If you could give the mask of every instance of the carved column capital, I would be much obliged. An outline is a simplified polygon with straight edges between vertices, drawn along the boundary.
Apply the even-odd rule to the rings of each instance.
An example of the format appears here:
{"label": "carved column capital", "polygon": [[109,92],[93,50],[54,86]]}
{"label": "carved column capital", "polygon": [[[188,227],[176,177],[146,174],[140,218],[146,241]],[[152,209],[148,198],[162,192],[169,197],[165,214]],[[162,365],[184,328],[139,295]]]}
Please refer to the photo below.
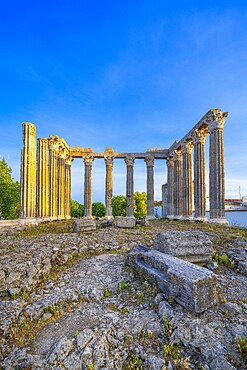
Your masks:
{"label": "carved column capital", "polygon": [[92,163],[94,159],[93,155],[85,155],[87,156],[83,157],[84,163],[85,165],[92,166]]}
{"label": "carved column capital", "polygon": [[218,109],[213,109],[215,110],[211,110],[208,116],[207,118],[206,116],[206,121],[208,125],[209,132],[210,134],[214,131],[219,130],[223,131],[225,121],[228,116],[228,112],[223,112]]}
{"label": "carved column capital", "polygon": [[181,153],[182,155],[181,149],[176,149],[178,150],[174,150],[174,160],[177,161],[181,161],[182,158]]}
{"label": "carved column capital", "polygon": [[154,167],[154,157],[149,155],[150,156],[146,156],[144,160],[146,163],[147,167]]}
{"label": "carved column capital", "polygon": [[170,156],[172,157],[168,157],[166,160],[167,167],[174,167],[174,157]]}
{"label": "carved column capital", "polygon": [[188,140],[190,141],[186,141],[182,146],[182,154],[192,154],[193,147],[193,143],[192,140]]}
{"label": "carved column capital", "polygon": [[197,130],[196,128],[192,136],[193,144],[199,144],[197,143],[205,144],[206,139],[208,132],[207,128],[198,128]]}
{"label": "carved column capital", "polygon": [[73,158],[71,156],[67,156],[65,159],[65,163],[68,165],[71,165],[73,161]]}
{"label": "carved column capital", "polygon": [[134,166],[135,157],[132,155],[127,155],[125,159],[125,162],[127,166]]}
{"label": "carved column capital", "polygon": [[107,165],[113,165],[114,157],[115,156],[109,156],[105,155],[104,158],[106,166]]}

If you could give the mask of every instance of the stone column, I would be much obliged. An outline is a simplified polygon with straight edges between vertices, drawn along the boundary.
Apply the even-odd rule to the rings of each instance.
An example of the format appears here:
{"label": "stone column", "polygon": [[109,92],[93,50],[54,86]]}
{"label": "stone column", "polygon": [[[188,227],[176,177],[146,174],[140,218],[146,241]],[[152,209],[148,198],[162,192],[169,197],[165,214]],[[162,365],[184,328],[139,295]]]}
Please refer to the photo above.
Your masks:
{"label": "stone column", "polygon": [[37,220],[35,219],[36,215],[36,149],[36,127],[32,123],[24,122],[22,126],[23,140],[24,145],[22,150],[21,161],[21,174],[20,178],[21,186],[21,213],[19,223],[25,223],[36,224]]}
{"label": "stone column", "polygon": [[154,216],[154,157],[152,156],[147,156],[145,159],[146,164],[147,168],[147,214],[146,218],[148,219],[152,219],[156,218]]}
{"label": "stone column", "polygon": [[192,215],[192,153],[193,145],[191,140],[186,142],[185,142],[183,146],[182,147],[182,216],[183,214],[182,219],[185,220],[190,220],[193,218]]}
{"label": "stone column", "polygon": [[127,205],[127,209],[126,216],[129,217],[134,217],[134,163],[135,159],[134,156],[128,155],[127,157],[126,155],[125,161],[127,169],[126,182],[126,191]]}
{"label": "stone column", "polygon": [[181,219],[182,217],[182,160],[181,149],[179,149],[174,151],[174,219]]}
{"label": "stone column", "polygon": [[60,177],[58,186],[59,188],[59,211],[58,218],[61,219],[65,219],[65,160],[66,154],[64,149],[63,148],[60,152],[59,161],[59,171]]}
{"label": "stone column", "polygon": [[113,163],[114,157],[112,156],[104,156],[105,163],[106,167],[106,171],[105,188],[105,207],[106,211],[105,218],[107,219],[111,219],[113,218],[112,213],[112,205],[111,207],[113,188],[113,178],[112,174],[113,168]]}
{"label": "stone column", "polygon": [[210,151],[209,158],[210,162],[209,171],[209,182],[210,190],[209,188],[210,200],[210,221],[220,223],[226,224],[228,223],[225,217],[225,185],[224,162],[224,154],[223,131],[224,124],[226,118],[228,114],[220,111],[213,111],[213,116],[208,125],[210,136]]}
{"label": "stone column", "polygon": [[172,157],[168,157],[166,161],[167,165],[167,187],[168,185],[167,194],[167,213],[166,217],[169,219],[173,219],[174,215],[174,158]]}
{"label": "stone column", "polygon": [[195,130],[193,137],[194,151],[194,200],[195,212],[194,219],[197,221],[207,221],[206,212],[206,198],[205,165],[205,143],[207,134],[207,130],[204,128],[200,128]]}
{"label": "stone column", "polygon": [[49,197],[50,201],[50,219],[53,220],[57,219],[57,187],[58,167],[58,157],[57,159],[58,152],[58,148],[56,143],[51,139],[50,138],[49,155],[49,167],[50,187]]}
{"label": "stone column", "polygon": [[37,172],[37,215],[41,221],[46,219],[49,215],[49,162],[49,158],[48,139],[44,138],[38,140],[38,149]]}
{"label": "stone column", "polygon": [[87,157],[84,157],[84,164],[85,168],[84,177],[84,218],[91,219],[92,217],[92,163],[94,159],[93,156],[88,155]]}
{"label": "stone column", "polygon": [[71,217],[70,211],[71,197],[71,164],[73,160],[70,156],[67,156],[65,162],[65,189],[66,187],[65,194],[65,217],[66,219],[70,219]]}

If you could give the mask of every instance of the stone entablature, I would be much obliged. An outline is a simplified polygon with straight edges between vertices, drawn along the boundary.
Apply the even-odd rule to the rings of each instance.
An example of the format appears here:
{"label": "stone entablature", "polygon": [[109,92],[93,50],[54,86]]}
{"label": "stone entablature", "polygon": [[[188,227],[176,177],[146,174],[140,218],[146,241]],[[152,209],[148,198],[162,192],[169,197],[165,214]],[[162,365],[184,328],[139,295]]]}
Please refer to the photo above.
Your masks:
{"label": "stone entablature", "polygon": [[71,169],[72,158],[82,158],[84,163],[84,218],[92,219],[92,177],[93,161],[98,158],[104,158],[106,169],[105,192],[106,218],[112,218],[112,211],[111,202],[113,191],[113,167],[115,159],[124,159],[126,164],[126,181],[127,217],[133,217],[134,207],[134,164],[137,159],[142,159],[146,162],[147,174],[147,218],[154,219],[154,164],[156,159],[166,159],[168,169],[167,178],[167,196],[166,217],[177,219],[192,219],[193,200],[192,196],[194,192],[195,220],[206,220],[205,147],[205,141],[208,134],[210,135],[209,172],[210,184],[209,188],[210,198],[210,221],[225,223],[224,210],[224,197],[225,193],[224,176],[224,160],[223,129],[225,120],[229,114],[218,109],[211,109],[203,117],[180,141],[176,140],[169,149],[157,148],[151,148],[144,152],[129,153],[123,152],[116,152],[111,148],[106,148],[104,152],[94,152],[92,148],[74,147],[69,147],[65,140],[54,135],[36,140],[36,126],[27,122],[23,123],[23,143],[21,173],[21,222],[30,221],[36,219],[41,220],[65,219],[70,217]]}

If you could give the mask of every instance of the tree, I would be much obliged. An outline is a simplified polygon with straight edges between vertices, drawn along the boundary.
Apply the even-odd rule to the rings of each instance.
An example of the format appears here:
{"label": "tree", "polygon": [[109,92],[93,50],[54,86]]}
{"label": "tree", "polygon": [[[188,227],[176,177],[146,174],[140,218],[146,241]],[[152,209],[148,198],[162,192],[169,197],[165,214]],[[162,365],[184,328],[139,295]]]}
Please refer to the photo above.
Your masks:
{"label": "tree", "polygon": [[96,202],[92,204],[92,215],[97,217],[101,217],[105,216],[105,207],[103,203],[99,202]]}
{"label": "tree", "polygon": [[84,213],[84,206],[78,202],[74,200],[71,200],[71,217],[79,218],[83,217]]}
{"label": "tree", "polygon": [[126,198],[126,197],[122,195],[117,195],[119,196],[114,196],[112,199],[112,210],[113,216],[126,216],[127,203]]}
{"label": "tree", "polygon": [[135,192],[134,195],[134,214],[135,218],[139,219],[140,218],[144,218],[147,214],[147,207],[146,205],[147,201],[147,197],[145,192],[139,193],[141,192]]}
{"label": "tree", "polygon": [[18,181],[14,181],[11,175],[12,170],[3,158],[0,162],[0,216],[6,219],[14,219],[19,217],[20,211],[20,185]]}

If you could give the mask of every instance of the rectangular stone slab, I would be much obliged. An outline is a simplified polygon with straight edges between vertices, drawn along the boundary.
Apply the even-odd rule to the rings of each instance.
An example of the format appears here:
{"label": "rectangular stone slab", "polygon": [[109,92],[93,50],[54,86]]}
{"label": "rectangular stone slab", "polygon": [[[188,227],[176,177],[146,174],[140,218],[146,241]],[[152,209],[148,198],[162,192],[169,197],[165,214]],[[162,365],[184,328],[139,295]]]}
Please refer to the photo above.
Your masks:
{"label": "rectangular stone slab", "polygon": [[202,265],[207,264],[212,261],[212,243],[209,238],[206,234],[200,231],[170,231],[162,232],[158,233],[154,241],[154,249],[159,251],[185,260],[190,262],[197,263]]}
{"label": "rectangular stone slab", "polygon": [[131,228],[135,227],[136,223],[136,219],[133,217],[116,216],[115,219],[115,223],[117,227],[124,228]]}
{"label": "rectangular stone slab", "polygon": [[161,290],[165,293],[167,297],[172,297],[176,302],[194,312],[200,313],[217,303],[216,278],[215,274],[202,267],[195,265],[191,263],[146,247],[138,246],[133,249],[127,256],[127,264],[140,274],[145,279],[152,283],[156,283]]}

